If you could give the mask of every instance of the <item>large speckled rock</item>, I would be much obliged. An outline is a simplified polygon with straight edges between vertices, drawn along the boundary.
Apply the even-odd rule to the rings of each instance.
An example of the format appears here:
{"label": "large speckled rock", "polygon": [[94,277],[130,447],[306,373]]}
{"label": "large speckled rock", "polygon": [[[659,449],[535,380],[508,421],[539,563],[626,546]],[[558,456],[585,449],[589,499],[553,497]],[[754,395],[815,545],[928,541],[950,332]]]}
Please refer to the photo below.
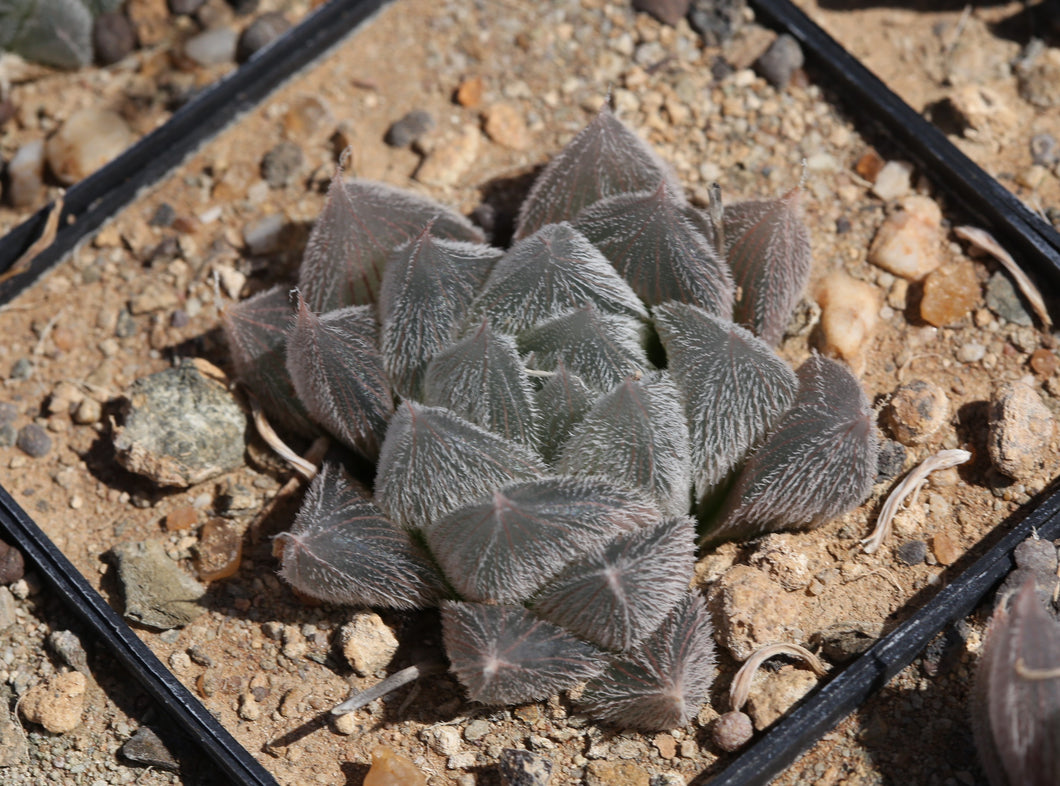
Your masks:
{"label": "large speckled rock", "polygon": [[762,571],[746,565],[734,565],[712,586],[709,597],[709,604],[712,610],[719,643],[726,647],[737,661],[744,661],[762,646],[779,642],[801,642],[806,635],[799,625],[800,604],[797,599]]}
{"label": "large speckled rock", "polygon": [[176,367],[140,379],[133,383],[126,395],[124,426],[117,430],[114,442],[117,459],[126,469],[149,478],[160,485],[188,487],[237,468],[243,464],[247,418],[237,401],[220,381],[203,375],[192,360],[184,360]]}
{"label": "large speckled rock", "polygon": [[1049,454],[1055,423],[1054,417],[1033,388],[1023,383],[1016,382],[1000,385],[991,402],[989,419],[988,450],[992,464],[1002,474],[1016,479],[1031,478],[1037,474]]}
{"label": "large speckled rock", "polygon": [[87,679],[77,670],[57,675],[29,689],[22,699],[20,705],[23,717],[29,722],[39,724],[52,733],[61,734],[71,731],[81,724]]}

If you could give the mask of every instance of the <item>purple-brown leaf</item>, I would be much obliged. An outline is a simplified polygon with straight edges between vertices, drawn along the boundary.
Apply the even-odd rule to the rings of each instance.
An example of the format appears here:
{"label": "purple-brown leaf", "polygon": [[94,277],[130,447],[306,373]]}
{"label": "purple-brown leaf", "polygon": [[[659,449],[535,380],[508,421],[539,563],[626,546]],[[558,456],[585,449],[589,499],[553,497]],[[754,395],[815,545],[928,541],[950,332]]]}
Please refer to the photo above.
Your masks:
{"label": "purple-brown leaf", "polygon": [[300,592],[329,602],[362,606],[410,609],[435,605],[441,594],[441,579],[410,541],[408,534],[387,519],[336,465],[325,464],[311,485],[291,531],[276,537],[283,550],[280,575]]}
{"label": "purple-brown leaf", "polygon": [[808,278],[811,262],[809,235],[803,222],[799,202],[800,191],[797,187],[778,199],[738,203],[725,207],[723,223],[728,248],[727,256],[739,297],[735,305],[734,320],[749,327],[767,343],[774,346],[779,343]]}
{"label": "purple-brown leaf", "polygon": [[631,655],[615,662],[587,685],[579,704],[587,713],[625,728],[638,728],[646,730],[668,730],[686,725],[706,699],[714,676],[714,641],[710,619],[701,595],[687,593],[659,628]]}
{"label": "purple-brown leaf", "polygon": [[526,237],[547,224],[573,220],[582,209],[605,197],[655,188],[662,178],[675,196],[682,193],[679,181],[669,166],[605,106],[588,126],[576,135],[559,154],[555,156],[536,180],[521,208],[517,225],[516,238]]}
{"label": "purple-brown leaf", "polygon": [[653,526],[618,535],[593,553],[569,565],[558,578],[547,586],[533,604],[534,613],[605,649],[619,651],[629,650],[657,628],[687,591],[694,567],[695,539],[692,519],[684,517],[661,522]]}
{"label": "purple-brown leaf", "polygon": [[548,462],[552,463],[561,446],[570,438],[574,428],[588,413],[599,394],[595,392],[576,375],[569,372],[564,364],[560,363],[536,393],[538,442],[541,453]]}
{"label": "purple-brown leaf", "polygon": [[601,653],[553,624],[534,618],[524,607],[475,604],[446,601],[442,605],[443,639],[451,667],[473,700],[487,704],[511,704],[543,699],[569,688],[599,672],[604,664]]}
{"label": "purple-brown leaf", "polygon": [[678,301],[696,305],[718,316],[729,317],[733,307],[733,283],[727,267],[703,235],[685,215],[685,206],[674,199],[663,183],[657,183],[652,190],[615,196],[598,202],[580,213],[574,224],[607,257],[640,298],[649,305]]}
{"label": "purple-brown leaf", "polygon": [[428,362],[454,339],[458,327],[462,324],[475,293],[481,288],[491,268],[502,252],[486,245],[436,238],[427,227],[411,242],[400,247],[389,257],[383,277],[379,298],[379,316],[382,327],[380,343],[384,364],[397,392],[406,397],[417,398],[422,394],[422,377]]}
{"label": "purple-brown leaf", "polygon": [[286,366],[287,331],[294,316],[289,290],[285,287],[278,286],[226,308],[222,316],[225,335],[237,376],[252,392],[275,425],[280,425],[303,435],[312,435],[318,431],[296,392]]}
{"label": "purple-brown leaf", "polygon": [[428,407],[407,400],[398,409],[390,423],[378,462],[375,489],[375,501],[393,520],[410,529],[421,528],[458,508],[491,494],[493,490],[507,483],[535,479],[546,474],[546,467],[538,456],[524,447],[485,430],[444,408]]}
{"label": "purple-brown leaf", "polygon": [[332,181],[325,206],[309,237],[299,273],[299,287],[312,311],[321,313],[345,306],[373,303],[377,297],[386,261],[394,248],[415,237],[431,222],[431,232],[439,237],[482,243],[483,235],[464,217],[428,199],[388,185],[362,180],[342,181],[342,170],[338,169]]}
{"label": "purple-brown leaf", "polygon": [[798,371],[799,388],[793,406],[781,417],[775,430],[751,456],[728,495],[716,522],[703,537],[703,544],[730,539],[748,539],[769,531],[811,526],[840,514],[863,502],[870,492],[876,474],[878,445],[872,410],[857,379],[844,365],[815,354]]}

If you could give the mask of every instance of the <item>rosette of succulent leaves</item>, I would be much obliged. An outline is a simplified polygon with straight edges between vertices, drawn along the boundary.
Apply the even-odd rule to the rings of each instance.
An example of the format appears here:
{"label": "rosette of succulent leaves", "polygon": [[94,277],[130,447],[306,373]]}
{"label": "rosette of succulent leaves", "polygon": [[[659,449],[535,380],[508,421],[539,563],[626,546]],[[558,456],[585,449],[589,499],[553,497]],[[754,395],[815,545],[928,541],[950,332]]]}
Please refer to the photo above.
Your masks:
{"label": "rosette of succulent leaves", "polygon": [[237,373],[272,420],[290,432],[328,433],[374,467],[374,478],[355,479],[343,466],[326,462],[310,487],[290,532],[279,536],[283,578],[303,593],[334,603],[403,609],[440,606],[446,657],[471,699],[490,705],[539,700],[587,681],[578,704],[589,715],[629,728],[662,729],[682,726],[700,709],[714,673],[712,627],[700,593],[689,590],[697,546],[812,525],[862,503],[875,476],[877,446],[872,412],[857,379],[844,366],[815,354],[795,372],[774,351],[809,275],[810,249],[795,190],[777,199],[697,210],[686,201],[676,176],[654,152],[606,108],[540,173],[519,212],[514,241],[507,251],[484,244],[483,233],[463,217],[423,197],[377,183],[335,177],[306,248],[296,289],[273,288],[228,309],[225,328]]}

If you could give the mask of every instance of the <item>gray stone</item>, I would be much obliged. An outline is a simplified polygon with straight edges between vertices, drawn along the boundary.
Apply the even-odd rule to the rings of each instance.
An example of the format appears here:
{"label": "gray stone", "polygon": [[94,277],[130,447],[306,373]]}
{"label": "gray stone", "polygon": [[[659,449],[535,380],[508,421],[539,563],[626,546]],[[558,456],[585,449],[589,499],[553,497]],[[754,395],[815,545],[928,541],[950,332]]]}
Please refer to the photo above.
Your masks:
{"label": "gray stone", "polygon": [[1033,324],[1033,318],[1025,306],[1013,283],[1005,273],[998,271],[992,275],[987,284],[985,298],[987,307],[998,316],[1008,322],[1024,326],[1029,326]]}
{"label": "gray stone", "polygon": [[507,786],[548,786],[553,768],[553,762],[549,759],[527,750],[515,749],[504,749],[501,753],[499,764],[502,785]]}
{"label": "gray stone", "polygon": [[989,414],[987,447],[991,463],[999,472],[1014,479],[1031,478],[1037,474],[1049,453],[1054,426],[1054,416],[1033,388],[1025,384],[1017,382],[1000,385],[992,400]]}
{"label": "gray stone", "polygon": [[879,639],[880,629],[867,623],[849,622],[839,622],[812,634],[810,638],[810,645],[830,662],[837,664],[847,663],[868,650]]}
{"label": "gray stone", "polygon": [[877,475],[874,483],[882,483],[897,477],[903,468],[907,454],[905,446],[894,440],[884,438],[880,440],[880,446],[877,458]]}
{"label": "gray stone", "polygon": [[716,46],[729,42],[745,23],[746,0],[694,0],[688,16],[689,23],[693,30],[698,33],[707,46]]}
{"label": "gray stone", "polygon": [[180,769],[179,762],[154,730],[146,726],[141,726],[132,737],[127,740],[121,749],[121,753],[124,758],[134,763],[166,770],[175,771]]}
{"label": "gray stone", "polygon": [[794,72],[804,64],[804,56],[798,41],[790,35],[785,33],[777,37],[774,41],[756,61],[755,66],[759,73],[771,84],[778,89],[785,89],[790,82]]}
{"label": "gray stone", "polygon": [[250,254],[257,256],[269,254],[279,249],[286,224],[283,214],[272,214],[245,226],[243,232],[244,241]]}
{"label": "gray stone", "polygon": [[19,410],[15,405],[7,402],[0,402],[0,425],[13,423],[18,416]]}
{"label": "gray stone", "polygon": [[192,360],[183,360],[177,367],[142,378],[132,384],[123,403],[124,425],[118,429],[114,441],[117,459],[126,469],[150,478],[159,485],[188,487],[242,466],[248,419],[239,404],[222,383],[202,375]]}
{"label": "gray stone", "polygon": [[271,43],[291,28],[291,24],[281,12],[268,12],[258,17],[244,30],[239,39],[237,50],[237,59],[242,62],[248,59],[255,53]]}
{"label": "gray stone", "polygon": [[137,333],[138,327],[134,318],[128,309],[122,309],[119,313],[115,328],[115,335],[119,338],[129,338]]}
{"label": "gray stone", "polygon": [[92,35],[95,58],[102,65],[110,65],[121,60],[134,50],[136,43],[136,33],[132,24],[126,16],[119,12],[106,12],[98,16],[94,22]]}
{"label": "gray stone", "polygon": [[927,554],[927,545],[925,541],[919,540],[912,540],[900,544],[896,549],[896,557],[901,563],[912,566],[922,564]]}
{"label": "gray stone", "polygon": [[391,125],[384,136],[384,141],[387,145],[400,148],[409,146],[424,134],[434,128],[435,122],[431,114],[424,110],[412,110]]}
{"label": "gray stone", "polygon": [[0,448],[5,448],[14,446],[17,440],[18,432],[17,428],[12,424],[3,422],[0,426]]}
{"label": "gray stone", "polygon": [[234,29],[226,26],[222,26],[199,33],[186,41],[184,45],[184,52],[186,56],[203,67],[235,61],[238,35]]}
{"label": "gray stone", "polygon": [[1060,159],[1060,149],[1055,138],[1050,133],[1042,132],[1031,137],[1029,144],[1033,164],[1049,167]]}
{"label": "gray stone", "polygon": [[52,446],[51,438],[43,427],[35,423],[31,423],[24,426],[19,430],[16,441],[17,447],[32,458],[41,458],[49,453]]}
{"label": "gray stone", "polygon": [[183,571],[165,552],[163,544],[159,539],[120,544],[112,550],[117,562],[119,577],[124,589],[126,618],[147,626],[164,630],[186,625],[198,618],[205,610],[198,602],[206,592],[206,588]]}
{"label": "gray stone", "polygon": [[68,630],[60,630],[50,633],[47,640],[50,647],[62,661],[71,667],[87,675],[89,674],[87,655],[79,638],[72,632]]}
{"label": "gray stone", "polygon": [[36,204],[40,199],[43,189],[44,165],[45,157],[43,139],[28,141],[20,147],[8,163],[7,168],[8,183],[6,193],[9,202],[16,207],[26,207]]}
{"label": "gray stone", "polygon": [[270,187],[275,189],[282,188],[290,183],[301,169],[305,160],[303,152],[299,146],[289,141],[282,141],[267,152],[262,159],[261,168],[262,176]]}
{"label": "gray stone", "polygon": [[30,359],[26,358],[18,358],[12,365],[9,375],[9,379],[13,381],[22,381],[30,378],[34,370],[34,365]]}

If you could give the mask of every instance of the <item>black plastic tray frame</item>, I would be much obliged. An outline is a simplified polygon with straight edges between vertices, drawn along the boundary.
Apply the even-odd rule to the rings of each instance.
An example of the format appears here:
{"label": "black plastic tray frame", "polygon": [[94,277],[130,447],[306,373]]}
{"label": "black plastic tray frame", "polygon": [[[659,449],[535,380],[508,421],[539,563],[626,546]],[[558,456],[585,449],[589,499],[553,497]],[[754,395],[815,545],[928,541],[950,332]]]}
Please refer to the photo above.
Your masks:
{"label": "black plastic tray frame", "polygon": [[[69,190],[57,239],[25,271],[0,285],[0,303],[9,302],[43,272],[203,143],[379,8],[387,0],[333,0],[268,49],[174,115],[172,119],[99,172]],[[968,614],[1013,566],[1012,550],[1033,532],[1044,538],[1060,539],[1060,493],[1054,488],[984,555],[890,634],[816,691],[716,775],[695,780],[717,786],[746,786],[769,783],[820,737],[906,666],[944,626]],[[1031,273],[1055,286],[1060,284],[1060,236],[956,148],[787,0],[751,0],[761,20],[793,35],[805,49],[812,67],[828,78],[828,87],[873,120],[974,216],[1019,253]],[[29,562],[164,709],[234,783],[272,786],[276,781],[173,676],[0,486],[0,535],[20,547]],[[0,273],[10,268],[39,234],[48,215],[45,208],[0,240]]]}

